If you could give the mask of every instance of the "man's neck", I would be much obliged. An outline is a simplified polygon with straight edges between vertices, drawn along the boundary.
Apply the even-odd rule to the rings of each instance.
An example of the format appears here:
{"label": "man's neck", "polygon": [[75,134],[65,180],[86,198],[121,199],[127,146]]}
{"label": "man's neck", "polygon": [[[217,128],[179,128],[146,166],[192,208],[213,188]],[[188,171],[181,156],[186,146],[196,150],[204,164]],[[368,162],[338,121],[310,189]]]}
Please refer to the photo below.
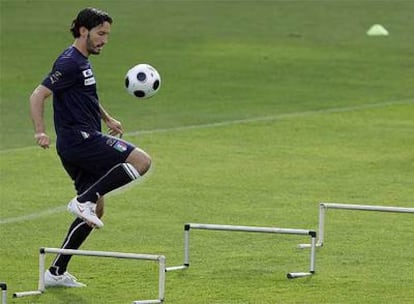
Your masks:
{"label": "man's neck", "polygon": [[86,57],[89,57],[89,52],[87,51],[86,44],[81,41],[80,38],[76,38],[73,44],[73,45],[80,53]]}

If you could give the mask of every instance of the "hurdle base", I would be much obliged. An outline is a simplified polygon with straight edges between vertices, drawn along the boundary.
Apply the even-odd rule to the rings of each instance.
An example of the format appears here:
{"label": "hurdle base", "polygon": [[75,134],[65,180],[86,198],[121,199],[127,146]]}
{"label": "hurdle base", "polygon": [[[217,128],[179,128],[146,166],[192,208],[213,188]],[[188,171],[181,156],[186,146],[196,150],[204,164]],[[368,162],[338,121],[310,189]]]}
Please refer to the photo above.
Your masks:
{"label": "hurdle base", "polygon": [[131,303],[134,304],[149,304],[156,303],[160,304],[158,303],[163,303],[163,300],[138,300],[140,301],[135,301]]}
{"label": "hurdle base", "polygon": [[292,272],[290,273],[288,273],[287,276],[288,279],[293,279],[305,277],[312,276],[313,274],[313,272],[295,272],[297,273]]}
{"label": "hurdle base", "polygon": [[43,292],[39,290],[34,290],[36,291],[31,291],[17,292],[13,294],[13,298],[20,298],[28,296],[32,296],[41,295]]}
{"label": "hurdle base", "polygon": [[[297,247],[299,249],[303,249],[310,248],[313,246],[310,244],[298,244]],[[314,246],[317,247],[323,247],[323,243],[318,243]]]}
{"label": "hurdle base", "polygon": [[174,266],[168,267],[165,268],[165,272],[180,270],[184,270],[188,268],[190,266],[188,265],[182,265],[178,266]]}

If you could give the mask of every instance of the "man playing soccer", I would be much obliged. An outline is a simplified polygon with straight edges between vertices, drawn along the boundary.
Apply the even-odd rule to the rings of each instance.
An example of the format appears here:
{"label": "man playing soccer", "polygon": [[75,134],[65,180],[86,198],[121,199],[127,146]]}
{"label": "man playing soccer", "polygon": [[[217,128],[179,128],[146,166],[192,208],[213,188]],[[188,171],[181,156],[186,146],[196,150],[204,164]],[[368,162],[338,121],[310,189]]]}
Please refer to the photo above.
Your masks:
{"label": "man playing soccer", "polygon": [[[57,58],[50,73],[33,92],[30,97],[30,110],[35,132],[35,139],[38,145],[45,149],[49,147],[50,139],[46,132],[43,115],[45,101],[53,93],[54,124],[57,137],[56,147],[63,166],[74,182],[77,194],[68,204],[68,210],[76,216],[61,247],[65,249],[78,249],[93,229],[103,227],[102,217],[104,209],[104,195],[137,179],[149,170],[152,160],[144,151],[117,137],[123,134],[122,124],[109,115],[99,102],[94,75],[88,57],[92,54],[99,55],[108,40],[113,19],[105,12],[92,8],[86,8],[79,12],[70,29],[74,38],[74,43]],[[50,268],[45,273],[45,287],[59,286],[74,287],[86,286],[66,271],[71,256],[58,254]],[[110,135],[101,134],[101,120],[106,124]]]}

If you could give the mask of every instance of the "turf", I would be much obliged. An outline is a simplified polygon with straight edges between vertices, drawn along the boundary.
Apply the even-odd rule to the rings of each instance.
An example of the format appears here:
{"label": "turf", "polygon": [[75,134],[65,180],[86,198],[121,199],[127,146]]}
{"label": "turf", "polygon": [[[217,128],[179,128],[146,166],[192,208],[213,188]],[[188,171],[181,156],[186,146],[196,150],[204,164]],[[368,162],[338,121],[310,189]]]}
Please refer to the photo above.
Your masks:
{"label": "turf", "polygon": [[[100,56],[91,57],[103,105],[122,122],[127,132],[126,138],[151,153],[154,165],[150,173],[141,183],[109,196],[106,203],[105,228],[94,233],[81,249],[166,254],[168,267],[183,262],[183,225],[187,222],[318,229],[318,205],[320,201],[414,207],[414,135],[414,104],[412,42],[414,23],[409,13],[414,9],[413,1],[55,1],[21,1],[1,0],[1,144],[0,279],[9,285],[9,303],[125,303],[157,296],[157,268],[156,263],[83,257],[74,257],[69,270],[89,286],[84,289],[53,289],[38,297],[11,300],[10,293],[37,288],[37,253],[40,246],[58,247],[72,219],[64,210],[65,204],[74,194],[71,182],[62,169],[54,148],[44,151],[35,146],[28,111],[28,96],[49,70],[54,58],[72,41],[68,31],[70,22],[81,7],[95,6],[108,10],[115,20],[109,43]],[[317,250],[316,275],[308,279],[286,280],[288,271],[306,271],[309,266],[309,251],[296,249],[296,244],[306,242],[308,237],[205,231],[191,231],[191,267],[184,271],[167,273],[165,303],[265,304],[284,303],[412,303],[414,298],[412,269],[413,257],[413,215],[331,210],[327,214],[325,246]],[[163,82],[160,93],[146,102],[135,101],[123,89],[123,77],[130,66],[147,61],[160,71]],[[391,33],[386,37],[367,37],[365,32],[375,22],[384,25]],[[49,133],[53,134],[50,102],[46,112]]]}

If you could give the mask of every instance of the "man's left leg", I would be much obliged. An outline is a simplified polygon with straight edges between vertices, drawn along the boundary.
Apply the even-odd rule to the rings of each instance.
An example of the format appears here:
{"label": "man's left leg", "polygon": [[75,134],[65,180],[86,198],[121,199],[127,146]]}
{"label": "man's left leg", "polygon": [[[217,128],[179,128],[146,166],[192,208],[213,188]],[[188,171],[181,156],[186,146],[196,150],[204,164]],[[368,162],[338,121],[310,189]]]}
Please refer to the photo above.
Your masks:
{"label": "man's left leg", "polygon": [[[67,267],[72,257],[71,255],[58,254],[49,269],[45,275],[45,283],[46,287],[60,286],[71,287],[83,287],[87,285],[77,282],[76,278],[71,275],[67,272]],[[78,249],[90,234],[93,228],[82,219],[76,218],[71,225],[68,231],[64,241],[61,247],[63,249]],[[104,211],[104,200],[102,196],[97,202],[96,212],[98,217],[102,218]]]}

